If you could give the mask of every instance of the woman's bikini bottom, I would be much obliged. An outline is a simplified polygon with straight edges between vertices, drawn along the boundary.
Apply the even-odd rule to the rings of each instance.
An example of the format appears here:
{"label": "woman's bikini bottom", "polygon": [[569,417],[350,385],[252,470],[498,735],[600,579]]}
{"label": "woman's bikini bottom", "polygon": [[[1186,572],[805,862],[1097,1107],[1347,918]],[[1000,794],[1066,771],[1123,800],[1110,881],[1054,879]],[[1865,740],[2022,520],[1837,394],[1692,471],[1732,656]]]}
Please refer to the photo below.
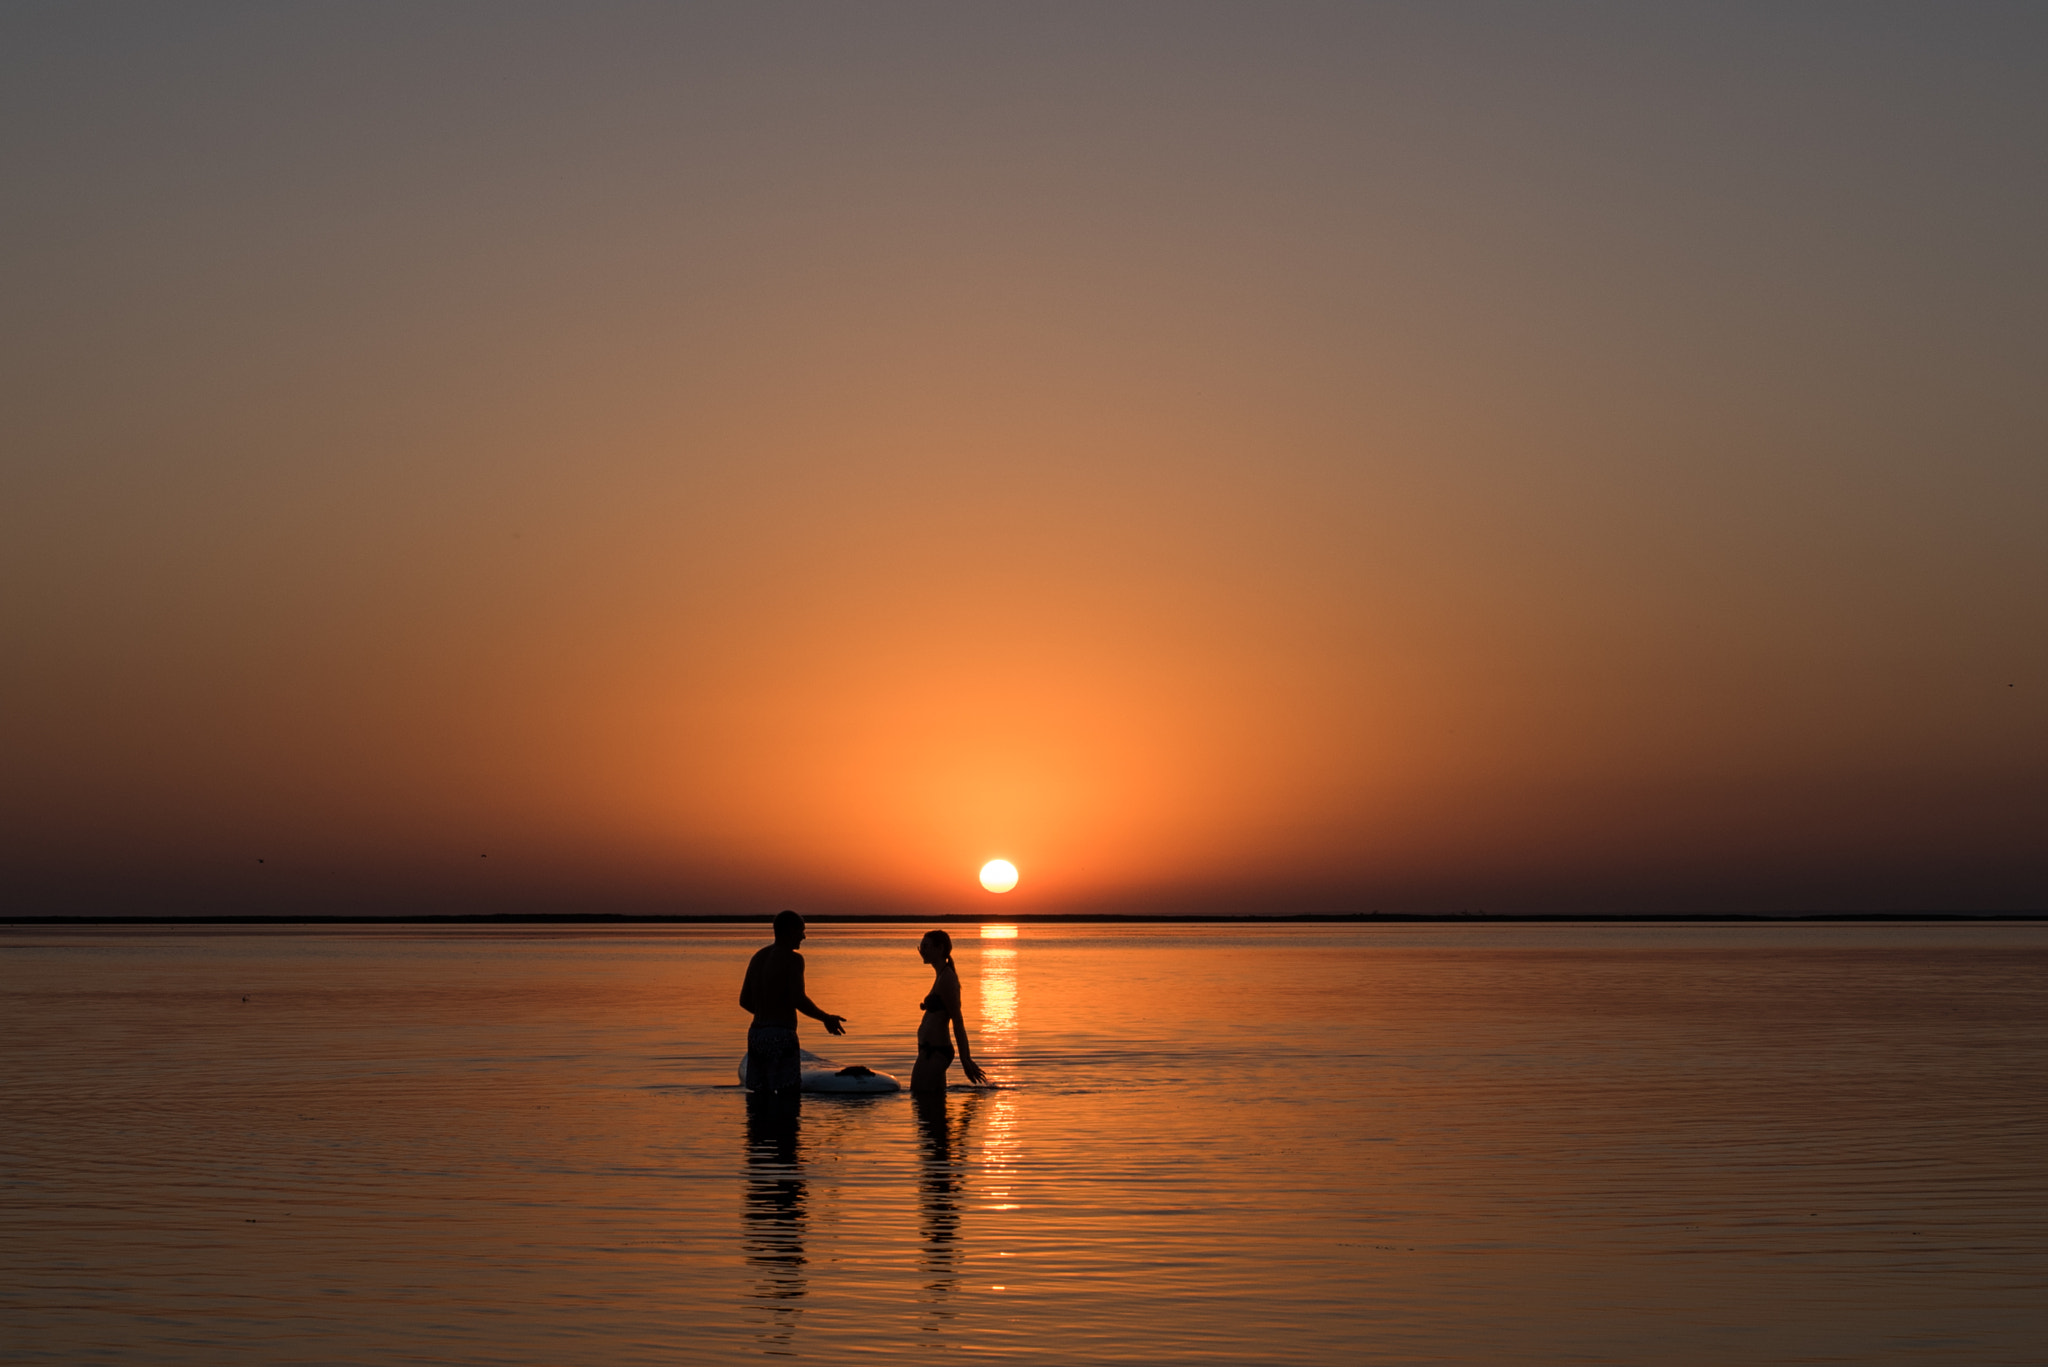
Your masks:
{"label": "woman's bikini bottom", "polygon": [[927,1013],[917,1033],[920,1060],[936,1060],[942,1057],[949,1064],[955,1056],[949,1029],[949,1017],[935,1013]]}

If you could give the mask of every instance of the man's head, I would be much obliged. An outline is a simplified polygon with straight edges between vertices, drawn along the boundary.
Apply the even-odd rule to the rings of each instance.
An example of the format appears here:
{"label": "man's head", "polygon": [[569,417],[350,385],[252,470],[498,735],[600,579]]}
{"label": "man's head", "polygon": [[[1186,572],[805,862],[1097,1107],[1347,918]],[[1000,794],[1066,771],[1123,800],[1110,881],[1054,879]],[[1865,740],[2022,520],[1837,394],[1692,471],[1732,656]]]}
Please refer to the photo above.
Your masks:
{"label": "man's head", "polygon": [[802,917],[792,910],[783,910],[775,917],[773,924],[774,937],[777,944],[787,948],[794,948],[804,940],[806,932]]}

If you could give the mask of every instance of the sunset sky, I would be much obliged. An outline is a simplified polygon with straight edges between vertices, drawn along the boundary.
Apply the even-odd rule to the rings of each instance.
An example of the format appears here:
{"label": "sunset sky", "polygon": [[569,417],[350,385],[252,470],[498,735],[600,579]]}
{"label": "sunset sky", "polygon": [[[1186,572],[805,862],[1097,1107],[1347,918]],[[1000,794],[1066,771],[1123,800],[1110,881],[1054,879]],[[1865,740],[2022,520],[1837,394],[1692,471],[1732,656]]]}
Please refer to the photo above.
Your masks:
{"label": "sunset sky", "polygon": [[[44,5],[0,11],[0,891],[8,913],[552,911],[710,912],[2007,910],[2048,906],[2048,15],[2040,4]],[[1000,898],[975,879],[998,856],[1021,872]]]}

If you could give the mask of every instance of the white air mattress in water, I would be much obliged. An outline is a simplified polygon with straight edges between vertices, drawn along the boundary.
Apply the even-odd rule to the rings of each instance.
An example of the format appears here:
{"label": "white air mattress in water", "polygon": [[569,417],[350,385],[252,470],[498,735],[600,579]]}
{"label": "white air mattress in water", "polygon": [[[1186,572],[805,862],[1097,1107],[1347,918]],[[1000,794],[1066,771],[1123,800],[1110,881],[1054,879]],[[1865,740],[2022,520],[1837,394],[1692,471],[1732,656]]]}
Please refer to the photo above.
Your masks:
{"label": "white air mattress in water", "polygon": [[[857,1065],[849,1067],[802,1050],[800,1091],[824,1093],[881,1093],[898,1091],[902,1086],[896,1077]],[[738,1077],[742,1086],[749,1086],[747,1056],[742,1054],[738,1067]]]}

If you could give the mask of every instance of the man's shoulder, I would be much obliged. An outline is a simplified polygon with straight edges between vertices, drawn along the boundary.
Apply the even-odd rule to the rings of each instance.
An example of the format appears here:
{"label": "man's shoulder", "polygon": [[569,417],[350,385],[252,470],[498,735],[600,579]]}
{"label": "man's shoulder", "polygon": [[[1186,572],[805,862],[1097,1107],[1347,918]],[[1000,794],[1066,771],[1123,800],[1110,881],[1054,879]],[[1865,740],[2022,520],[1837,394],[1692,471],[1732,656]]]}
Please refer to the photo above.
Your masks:
{"label": "man's shoulder", "polygon": [[760,964],[775,960],[786,962],[793,961],[798,964],[802,964],[802,957],[800,953],[777,944],[770,944],[756,951],[750,960],[751,964]]}

